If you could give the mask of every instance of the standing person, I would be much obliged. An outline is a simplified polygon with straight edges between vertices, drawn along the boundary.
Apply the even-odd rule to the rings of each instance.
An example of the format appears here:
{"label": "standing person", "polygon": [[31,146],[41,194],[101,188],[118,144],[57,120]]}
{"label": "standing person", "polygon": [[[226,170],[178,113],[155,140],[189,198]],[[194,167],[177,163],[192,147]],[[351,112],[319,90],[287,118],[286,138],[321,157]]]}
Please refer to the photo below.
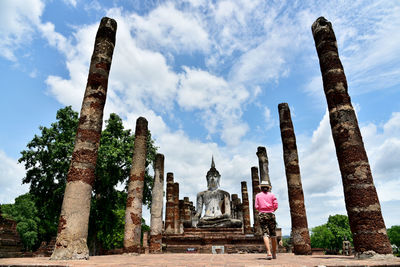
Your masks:
{"label": "standing person", "polygon": [[[277,240],[276,235],[276,225],[277,225],[274,212],[278,209],[278,203],[276,197],[271,191],[272,187],[267,180],[260,183],[261,192],[256,195],[255,203],[255,207],[258,212],[259,220],[261,228],[263,232],[263,237],[267,252],[267,260],[276,259]],[[272,249],[272,255],[271,253],[270,244],[269,240],[271,237]]]}

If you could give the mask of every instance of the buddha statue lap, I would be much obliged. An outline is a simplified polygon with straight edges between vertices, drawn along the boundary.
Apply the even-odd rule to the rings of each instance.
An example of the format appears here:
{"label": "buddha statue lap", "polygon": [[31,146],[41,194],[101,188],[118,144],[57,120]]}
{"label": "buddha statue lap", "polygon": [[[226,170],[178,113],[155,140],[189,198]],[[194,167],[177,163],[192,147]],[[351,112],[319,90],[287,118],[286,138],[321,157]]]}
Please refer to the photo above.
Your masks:
{"label": "buddha statue lap", "polygon": [[[207,180],[207,185],[208,189],[197,194],[197,205],[196,210],[195,221],[197,221],[197,227],[201,228],[210,227],[229,227],[238,228],[242,226],[242,221],[231,217],[231,210],[230,197],[229,193],[225,191],[218,188],[220,184],[220,173],[216,170],[214,160],[212,159],[211,167],[206,176]],[[201,217],[203,209],[203,205],[205,210],[204,216]]]}

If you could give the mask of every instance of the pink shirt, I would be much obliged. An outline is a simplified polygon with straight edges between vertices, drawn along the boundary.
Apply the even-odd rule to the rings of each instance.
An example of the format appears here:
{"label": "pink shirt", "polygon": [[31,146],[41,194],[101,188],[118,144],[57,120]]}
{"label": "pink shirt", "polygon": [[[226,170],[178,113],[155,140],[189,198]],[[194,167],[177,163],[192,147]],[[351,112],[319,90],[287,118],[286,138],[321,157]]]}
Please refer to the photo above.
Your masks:
{"label": "pink shirt", "polygon": [[255,207],[259,212],[266,213],[273,213],[278,207],[278,203],[276,198],[274,194],[270,192],[264,193],[265,192],[261,192],[256,195],[255,206]]}

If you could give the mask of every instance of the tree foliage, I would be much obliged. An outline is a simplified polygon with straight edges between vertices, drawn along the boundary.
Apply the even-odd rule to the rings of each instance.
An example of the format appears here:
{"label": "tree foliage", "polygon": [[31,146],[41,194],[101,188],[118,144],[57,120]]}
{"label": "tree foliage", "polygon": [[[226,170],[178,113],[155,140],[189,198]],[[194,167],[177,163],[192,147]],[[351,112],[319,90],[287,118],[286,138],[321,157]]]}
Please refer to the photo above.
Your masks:
{"label": "tree foliage", "polygon": [[395,225],[393,226],[387,230],[387,232],[390,242],[392,245],[396,245],[399,249],[400,247],[400,225]]}
{"label": "tree foliage", "polygon": [[[22,183],[30,184],[30,193],[39,210],[40,221],[39,226],[40,240],[47,240],[56,235],[59,217],[66,183],[67,175],[74,146],[75,137],[78,124],[78,113],[73,111],[71,107],[65,107],[57,111],[57,121],[49,128],[40,126],[41,134],[35,136],[27,145],[28,149],[21,152],[22,155],[18,162],[24,162],[27,171]],[[120,218],[121,209],[125,211],[126,199],[126,185],[132,163],[134,140],[134,134],[129,130],[125,130],[120,117],[115,114],[111,114],[106,123],[105,128],[102,132],[96,167],[96,179],[93,186],[89,231],[89,237],[93,237],[105,247],[113,247],[115,242],[106,236],[115,235],[116,226]],[[148,144],[148,151],[146,159],[146,170],[143,203],[148,206],[151,202],[152,177],[147,173],[149,165],[155,160],[156,148],[149,132]]]}
{"label": "tree foliage", "polygon": [[314,248],[323,248],[330,251],[338,253],[342,249],[344,238],[346,237],[348,241],[353,242],[352,235],[350,228],[348,217],[344,215],[337,214],[333,216],[329,216],[327,223],[316,227],[312,228],[311,239],[311,246]]}
{"label": "tree foliage", "polygon": [[38,241],[38,225],[39,221],[38,212],[36,207],[29,193],[16,197],[15,204],[8,204],[2,205],[3,217],[17,221],[17,230],[20,236],[26,250],[32,250]]}

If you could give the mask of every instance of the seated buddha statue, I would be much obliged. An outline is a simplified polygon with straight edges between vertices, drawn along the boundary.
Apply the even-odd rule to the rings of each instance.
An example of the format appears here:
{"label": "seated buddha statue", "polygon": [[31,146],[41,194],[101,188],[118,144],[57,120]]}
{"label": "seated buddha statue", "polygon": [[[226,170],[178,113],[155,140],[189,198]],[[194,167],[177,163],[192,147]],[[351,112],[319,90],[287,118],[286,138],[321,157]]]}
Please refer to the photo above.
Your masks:
{"label": "seated buddha statue", "polygon": [[[207,185],[208,189],[197,194],[197,200],[195,220],[197,221],[197,227],[242,227],[242,221],[238,219],[233,219],[231,216],[231,210],[230,197],[229,193],[223,190],[219,189],[220,181],[221,176],[215,167],[215,164],[213,158],[212,159],[211,167],[206,176],[207,180]],[[205,211],[203,216],[201,216],[203,209],[204,206]]]}

